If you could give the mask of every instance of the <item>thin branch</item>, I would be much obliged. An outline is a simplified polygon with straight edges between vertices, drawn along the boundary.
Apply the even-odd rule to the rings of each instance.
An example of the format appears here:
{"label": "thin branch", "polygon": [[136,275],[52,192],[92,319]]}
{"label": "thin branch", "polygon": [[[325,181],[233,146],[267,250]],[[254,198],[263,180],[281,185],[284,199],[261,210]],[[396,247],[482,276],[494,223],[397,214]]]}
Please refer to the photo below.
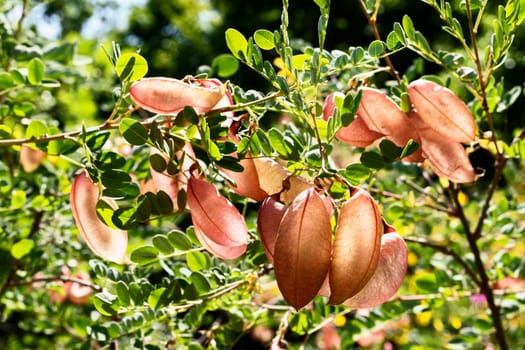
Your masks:
{"label": "thin branch", "polygon": [[[364,0],[359,0],[359,4],[361,9],[373,31],[374,36],[376,40],[383,41],[377,27],[376,20],[377,20],[378,4],[377,0],[375,5],[373,14],[372,16],[369,14]],[[388,55],[385,55],[383,58],[388,66],[393,77],[399,82],[401,82],[401,79],[398,73]]]}
{"label": "thin branch", "polygon": [[[495,301],[494,295],[486,269],[481,256],[481,252],[477,244],[477,237],[471,230],[469,226],[462,207],[459,201],[457,189],[451,187],[450,191],[458,213],[466,231],[466,236],[470,249],[474,256],[475,264],[477,270],[480,277],[479,286],[482,294],[484,294],[486,298],[488,306],[491,312],[491,316],[495,332],[495,336],[499,345],[502,350],[507,350],[508,347],[505,330],[503,326],[500,310]],[[481,228],[486,217],[486,210],[479,215],[478,226],[481,234]],[[492,194],[486,199],[485,203],[488,207]],[[493,183],[498,181],[495,176]]]}
{"label": "thin branch", "polygon": [[476,227],[473,232],[473,238],[477,240],[477,239],[481,238],[482,231],[484,222],[487,216],[491,201],[500,180],[507,161],[505,157],[499,154],[496,159],[495,166],[495,173],[489,188],[482,208],[479,217]]}
{"label": "thin branch", "polygon": [[418,244],[424,246],[432,248],[442,253],[451,257],[464,268],[465,271],[478,287],[481,283],[479,278],[467,263],[463,260],[461,256],[453,250],[447,246],[434,242],[429,241],[424,239],[413,237],[402,237],[405,241]]}
{"label": "thin branch", "polygon": [[[501,155],[503,151],[498,145],[497,140],[497,136],[494,125],[491,113],[488,104],[486,93],[486,89],[484,76],[484,72],[481,61],[477,44],[477,29],[475,29],[472,19],[471,4],[470,0],[465,1],[466,6],[466,10],[469,32],[475,58],[475,62],[479,83],[479,94],[483,110],[487,118],[487,121],[492,134],[491,136],[495,146],[497,155]],[[490,70],[487,66],[487,71],[491,71]]]}
{"label": "thin branch", "polygon": [[34,283],[43,282],[56,282],[58,281],[66,283],[67,282],[72,282],[90,288],[96,292],[102,292],[102,287],[85,280],[77,278],[65,276],[50,276],[44,277],[33,278],[30,280],[14,282],[8,283],[8,287],[12,287],[25,285],[29,285]]}
{"label": "thin branch", "polygon": [[442,211],[447,211],[445,212],[449,213],[453,210],[449,207],[448,203],[443,203],[438,196],[434,195],[430,193],[420,186],[404,178],[401,178],[400,181],[404,183],[411,188],[425,196],[431,199],[437,203],[442,206]]}
{"label": "thin branch", "polygon": [[[446,213],[448,215],[453,215],[453,211],[451,209],[436,205],[424,201],[420,201],[415,203],[416,207],[420,207],[422,206],[430,208],[440,212]],[[392,198],[398,200],[402,200],[403,196],[398,194],[387,191],[381,190],[373,187],[369,187],[367,188],[369,192],[377,194],[384,197]]]}

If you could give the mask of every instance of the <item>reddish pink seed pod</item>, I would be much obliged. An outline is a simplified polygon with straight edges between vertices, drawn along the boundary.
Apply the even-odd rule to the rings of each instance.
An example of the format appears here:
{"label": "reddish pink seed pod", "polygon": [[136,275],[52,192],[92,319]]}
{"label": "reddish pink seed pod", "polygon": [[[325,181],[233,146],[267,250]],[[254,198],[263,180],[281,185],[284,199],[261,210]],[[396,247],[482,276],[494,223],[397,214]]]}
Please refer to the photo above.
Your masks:
{"label": "reddish pink seed pod", "polygon": [[118,263],[123,263],[127,262],[126,252],[128,243],[127,232],[122,230],[110,228],[103,223],[98,217],[96,208],[99,194],[98,186],[92,182],[85,172],[83,172],[77,176],[73,182],[70,195],[70,202],[74,218],[80,233],[90,249],[97,255],[104,259]]}
{"label": "reddish pink seed pod", "polygon": [[[392,298],[403,282],[407,269],[407,261],[408,251],[405,242],[397,232],[390,232],[383,235],[381,239],[381,246],[379,260],[373,275],[365,286],[356,294],[344,302],[344,305],[354,308],[369,308],[377,306],[386,302]],[[348,274],[353,274],[349,270]]]}
{"label": "reddish pink seed pod", "polygon": [[262,244],[269,261],[273,264],[274,260],[275,243],[282,218],[287,208],[285,205],[279,202],[279,195],[275,194],[265,199],[259,208],[258,214],[257,225]]}
{"label": "reddish pink seed pod", "polygon": [[244,197],[250,198],[256,201],[262,201],[269,196],[261,187],[259,183],[259,177],[253,159],[246,158],[239,161],[239,164],[244,168],[242,172],[237,172],[225,169],[220,170],[236,183],[231,185],[228,181],[228,186],[236,193]]}
{"label": "reddish pink seed pod", "polygon": [[[86,303],[90,297],[92,293],[92,288],[88,286],[81,284],[77,282],[67,282],[65,287],[68,300],[72,303],[78,305],[82,305]],[[89,274],[83,271],[81,271],[74,275],[73,277],[82,281],[89,282],[91,281]]]}
{"label": "reddish pink seed pod", "polygon": [[247,248],[247,244],[243,244],[234,246],[222,245],[216,243],[207,237],[204,233],[200,231],[199,227],[194,226],[196,236],[204,248],[209,252],[217,257],[227,260],[232,260],[237,258],[244,254]]}
{"label": "reddish pink seed pod", "polygon": [[334,304],[339,304],[359,292],[371,278],[378,264],[381,238],[383,231],[382,219],[377,205],[372,197],[365,190],[358,189],[343,206],[340,211],[336,230],[329,276],[331,293],[329,303]]}
{"label": "reddish pink seed pod", "polygon": [[187,200],[193,223],[196,229],[203,233],[209,239],[213,242],[219,245],[234,247],[246,244],[248,236],[248,230],[244,219],[234,206],[227,199],[221,195],[213,185],[205,181],[199,179],[192,175],[189,180],[187,191]]}
{"label": "reddish pink seed pod", "polygon": [[284,299],[295,308],[299,309],[309,303],[318,292],[330,267],[331,243],[331,233],[330,218],[322,199],[313,188],[309,188],[298,195],[287,209],[282,218],[275,243],[274,260],[274,268],[277,282]]}
{"label": "reddish pink seed pod", "polygon": [[191,83],[171,78],[161,77],[151,77],[142,79],[134,83],[130,89],[130,95],[133,101],[139,106],[144,109],[154,113],[170,115],[179,113],[186,106],[191,106],[199,113],[204,113],[214,108],[225,95],[227,89],[223,84],[219,84],[215,81],[197,80]]}
{"label": "reddish pink seed pod", "polygon": [[415,118],[420,118],[424,125],[430,129],[436,138],[440,138],[455,142],[465,143],[475,140],[475,122],[472,113],[465,103],[459,98],[449,89],[430,81],[419,79],[410,83],[408,89],[408,94],[416,113]]}

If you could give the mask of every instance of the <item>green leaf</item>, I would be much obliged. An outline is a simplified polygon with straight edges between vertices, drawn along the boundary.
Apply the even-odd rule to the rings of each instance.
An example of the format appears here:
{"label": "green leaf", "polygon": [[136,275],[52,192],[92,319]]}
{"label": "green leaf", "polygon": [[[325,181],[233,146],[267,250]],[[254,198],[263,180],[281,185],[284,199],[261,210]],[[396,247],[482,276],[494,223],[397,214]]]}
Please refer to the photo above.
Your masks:
{"label": "green leaf", "polygon": [[30,139],[35,138],[39,138],[47,135],[48,133],[48,129],[46,125],[43,121],[35,119],[29,123],[25,133],[25,138]]}
{"label": "green leaf", "polygon": [[279,86],[279,88],[284,94],[285,95],[289,95],[290,91],[290,89],[288,83],[285,78],[281,76],[277,76],[276,79],[277,82]]}
{"label": "green leaf", "polygon": [[284,135],[277,129],[273,128],[268,131],[267,135],[272,146],[273,150],[274,150],[281,156],[286,159],[288,159],[293,151],[288,147],[288,145],[284,140]]}
{"label": "green leaf", "polygon": [[368,50],[369,55],[376,58],[381,56],[384,53],[385,49],[385,44],[380,40],[375,40],[370,43]]}
{"label": "green leaf", "polygon": [[25,204],[27,200],[27,198],[26,194],[23,190],[19,189],[15,190],[13,190],[13,191],[10,195],[10,208],[13,209],[18,209],[22,208]]}
{"label": "green leaf", "polygon": [[28,77],[27,75],[28,80],[31,85],[38,85],[42,82],[44,75],[44,71],[45,67],[43,61],[38,58],[33,58],[28,64]]}
{"label": "green leaf", "polygon": [[242,172],[245,168],[239,163],[238,159],[230,156],[226,156],[221,159],[221,160],[217,162],[217,165],[222,168],[236,172]]}
{"label": "green leaf", "polygon": [[418,276],[417,275],[415,282],[419,293],[434,293],[438,291],[437,283],[435,275],[432,273],[424,273]]}
{"label": "green leaf", "polygon": [[130,303],[130,299],[131,299],[128,286],[122,281],[117,281],[115,288],[116,290],[117,296],[119,300],[120,305],[124,306],[128,306]]}
{"label": "green leaf", "polygon": [[122,135],[126,140],[128,142],[132,145],[140,146],[146,143],[148,139],[148,132],[141,123],[137,121],[130,118],[125,118],[120,121],[119,130]]}
{"label": "green leaf", "polygon": [[302,311],[295,313],[290,321],[290,329],[292,330],[299,335],[303,335],[305,334],[311,329],[312,325],[312,321],[310,313],[306,313],[305,311]]}
{"label": "green leaf", "polygon": [[164,304],[165,302],[164,298],[165,294],[166,288],[162,287],[151,292],[148,297],[147,302],[149,306],[153,309],[156,309]]}
{"label": "green leaf", "polygon": [[407,40],[406,35],[403,29],[401,24],[399,22],[395,22],[393,26],[393,27],[398,39],[401,43],[401,44],[405,46],[407,44]]}
{"label": "green leaf", "polygon": [[194,252],[189,252],[186,256],[186,260],[189,268],[193,271],[197,271],[206,270],[210,267],[210,261],[208,256],[199,251],[192,251]]}
{"label": "green leaf", "polygon": [[11,255],[16,259],[20,259],[29,254],[34,247],[34,241],[30,239],[23,239],[15,243],[11,248]]}
{"label": "green leaf", "polygon": [[103,292],[95,294],[95,298],[93,299],[93,303],[98,312],[105,316],[110,316],[116,314],[117,310],[117,306],[115,305],[115,301],[118,300],[116,296],[107,292]]}
{"label": "green leaf", "polygon": [[176,248],[182,251],[186,251],[192,248],[192,244],[191,241],[186,234],[180,231],[172,231],[167,234],[167,237],[170,243]]}
{"label": "green leaf", "polygon": [[361,47],[354,47],[350,48],[350,59],[353,64],[357,64],[361,62],[364,59],[365,55],[365,50]]}
{"label": "green leaf", "polygon": [[426,53],[432,53],[432,50],[427,40],[423,35],[421,32],[417,31],[415,33],[415,39],[418,46]]}
{"label": "green leaf", "polygon": [[229,54],[221,54],[213,59],[212,64],[212,68],[217,75],[218,76],[224,78],[229,77],[235,74],[238,70],[240,66],[239,62],[236,58]]}
{"label": "green leaf", "polygon": [[372,173],[369,167],[367,167],[364,165],[360,163],[354,163],[347,166],[344,171],[345,178],[349,179],[352,183],[357,184],[364,180],[366,180]]}
{"label": "green leaf", "polygon": [[216,161],[219,161],[221,158],[221,154],[220,150],[218,146],[213,140],[208,138],[206,141],[207,150],[210,157],[212,159]]}
{"label": "green leaf", "polygon": [[[159,214],[166,215],[170,214],[172,213],[174,208],[173,203],[171,199],[167,193],[161,190],[156,194],[154,203],[157,207],[155,208],[158,210]],[[180,207],[184,209],[184,206]],[[179,193],[180,195],[180,190]]]}
{"label": "green leaf", "polygon": [[247,57],[247,50],[248,44],[247,40],[243,34],[237,30],[232,28],[228,28],[225,33],[226,41],[227,46],[235,57],[241,60],[245,60]]}
{"label": "green leaf", "polygon": [[121,80],[126,81],[132,82],[140,79],[145,76],[148,70],[148,64],[145,58],[140,55],[136,53],[125,53],[120,56],[115,64],[115,71]]}
{"label": "green leaf", "polygon": [[373,169],[378,169],[382,168],[386,166],[386,163],[383,158],[379,153],[372,151],[366,151],[368,152],[363,152],[360,158],[361,163],[367,167]]}
{"label": "green leaf", "polygon": [[386,43],[388,50],[393,50],[397,48],[401,42],[399,38],[397,33],[393,31],[388,34],[386,41]]}
{"label": "green leaf", "polygon": [[16,84],[12,76],[7,72],[0,72],[0,89],[8,89],[13,87],[17,85]]}
{"label": "green leaf", "polygon": [[314,0],[315,3],[322,9],[324,9],[327,5],[327,1],[329,0]]}
{"label": "green leaf", "polygon": [[415,38],[415,31],[412,20],[411,19],[408,15],[404,15],[406,16],[403,16],[402,23],[404,31],[409,39],[413,41]]}
{"label": "green leaf", "polygon": [[112,223],[112,217],[114,213],[114,208],[107,202],[103,199],[100,199],[97,203],[96,207],[97,213],[97,214],[101,220],[102,221],[108,226],[113,228],[117,227]]}
{"label": "green leaf", "polygon": [[418,147],[419,149],[419,145],[416,141],[412,140],[409,140],[403,149],[400,156],[399,156],[401,159],[412,154],[417,151]]}
{"label": "green leaf", "polygon": [[387,162],[391,162],[399,158],[402,152],[403,148],[396,146],[392,141],[385,139],[383,140],[382,140],[379,146],[384,160]]}
{"label": "green leaf", "polygon": [[165,159],[161,154],[156,153],[151,155],[150,154],[149,160],[151,167],[151,168],[160,173],[164,172],[165,171],[167,167],[167,163]]}
{"label": "green leaf", "polygon": [[190,277],[190,280],[195,287],[196,291],[200,294],[202,294],[206,293],[211,290],[211,285],[209,281],[202,273],[198,272],[193,272]]}
{"label": "green leaf", "polygon": [[260,29],[255,32],[254,36],[254,40],[255,42],[261,49],[266,50],[271,50],[275,47],[274,44],[274,36],[272,32],[268,30],[264,29]]}
{"label": "green leaf", "polygon": [[173,247],[170,243],[169,239],[164,235],[158,234],[159,235],[155,235],[152,239],[153,246],[158,249],[161,253],[165,255],[169,255],[173,253]]}
{"label": "green leaf", "polygon": [[157,258],[159,251],[155,247],[151,246],[142,246],[137,248],[131,252],[130,257],[131,261],[136,263],[142,266],[155,262]]}

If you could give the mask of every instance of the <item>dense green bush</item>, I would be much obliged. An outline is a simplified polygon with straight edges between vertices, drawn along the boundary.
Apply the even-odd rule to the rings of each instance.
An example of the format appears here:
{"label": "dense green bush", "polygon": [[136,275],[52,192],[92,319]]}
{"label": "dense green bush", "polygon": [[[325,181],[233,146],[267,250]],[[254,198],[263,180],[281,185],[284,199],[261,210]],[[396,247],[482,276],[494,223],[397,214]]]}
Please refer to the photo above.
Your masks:
{"label": "dense green bush", "polygon": [[[106,42],[103,50],[67,29],[81,29],[67,14],[62,39],[48,40],[25,22],[32,2],[3,3],[0,24],[0,262],[0,344],[2,348],[126,349],[233,348],[428,348],[517,349],[524,346],[525,278],[524,274],[525,190],[522,180],[525,150],[522,79],[510,68],[523,66],[519,48],[525,5],[521,0],[509,0],[499,6],[487,0],[442,1],[424,0],[425,19],[400,16],[387,25],[381,19],[402,6],[394,1],[355,1],[373,38],[365,42],[332,42],[333,18],[344,28],[337,1],[317,0],[308,5],[317,20],[299,24],[292,5],[286,1],[265,13],[278,13],[279,23],[267,28],[226,28],[220,39],[230,53],[210,53],[204,45],[194,51],[215,57],[175,79],[153,78],[147,67],[154,65],[154,76],[170,75],[172,70],[152,62],[156,46],[143,52],[129,45]],[[333,296],[348,287],[366,291],[343,305]],[[442,34],[427,33],[417,25],[425,20],[436,23]],[[319,287],[330,268],[332,295]],[[389,294],[406,268],[406,276],[394,297]],[[355,136],[372,135],[356,147]],[[78,5],[83,17],[91,7]],[[361,122],[358,133],[348,131]]]}

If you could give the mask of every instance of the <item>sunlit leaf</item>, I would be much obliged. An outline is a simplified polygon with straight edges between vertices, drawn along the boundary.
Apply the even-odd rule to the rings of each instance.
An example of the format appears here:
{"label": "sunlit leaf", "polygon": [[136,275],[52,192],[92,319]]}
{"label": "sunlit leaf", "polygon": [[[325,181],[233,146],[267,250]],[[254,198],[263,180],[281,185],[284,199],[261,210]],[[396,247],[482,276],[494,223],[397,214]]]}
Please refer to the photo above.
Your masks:
{"label": "sunlit leaf", "polygon": [[222,54],[217,56],[216,56],[212,62],[212,67],[214,71],[217,75],[222,78],[226,78],[231,76],[235,74],[238,70],[240,66],[239,62],[236,58],[229,54]]}
{"label": "sunlit leaf", "polygon": [[140,55],[136,53],[123,53],[118,59],[115,65],[115,70],[120,79],[132,82],[140,79],[144,77],[148,70],[148,64],[145,58]]}
{"label": "sunlit leaf", "polygon": [[248,43],[244,35],[237,30],[232,28],[228,28],[225,32],[227,46],[235,57],[241,60],[247,59],[247,51]]}
{"label": "sunlit leaf", "polygon": [[266,50],[272,50],[274,47],[274,37],[272,32],[264,29],[258,29],[254,34],[254,40],[255,42],[261,49]]}
{"label": "sunlit leaf", "polygon": [[44,75],[44,71],[45,67],[43,61],[38,58],[33,58],[28,64],[28,74],[27,78],[30,84],[34,85],[38,85],[42,82]]}

